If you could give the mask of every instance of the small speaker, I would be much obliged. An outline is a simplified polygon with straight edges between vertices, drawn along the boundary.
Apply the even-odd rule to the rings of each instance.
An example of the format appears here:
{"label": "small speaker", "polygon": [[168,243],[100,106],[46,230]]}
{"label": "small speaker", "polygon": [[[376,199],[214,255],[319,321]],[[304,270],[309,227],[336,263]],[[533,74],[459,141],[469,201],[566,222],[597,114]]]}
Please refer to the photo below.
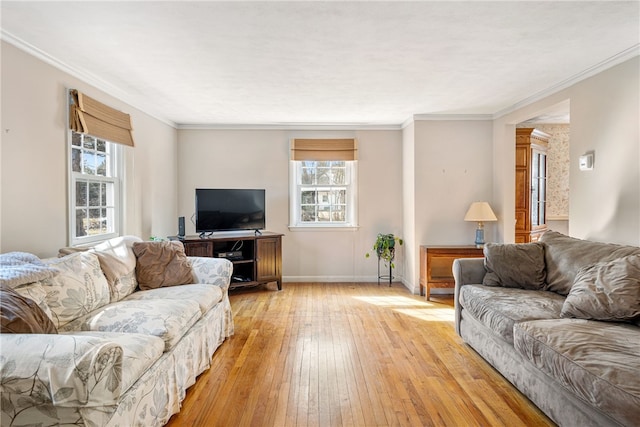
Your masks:
{"label": "small speaker", "polygon": [[184,237],[185,235],[185,218],[184,216],[180,216],[179,218],[178,216],[178,236],[180,237]]}

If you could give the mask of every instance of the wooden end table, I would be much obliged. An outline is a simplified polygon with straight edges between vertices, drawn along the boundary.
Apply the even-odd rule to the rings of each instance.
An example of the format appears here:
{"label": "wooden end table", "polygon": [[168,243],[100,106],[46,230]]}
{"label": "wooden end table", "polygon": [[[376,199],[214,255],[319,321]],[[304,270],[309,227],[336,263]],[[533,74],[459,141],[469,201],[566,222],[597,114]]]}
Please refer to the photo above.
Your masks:
{"label": "wooden end table", "polygon": [[431,288],[453,288],[455,285],[452,269],[453,261],[459,258],[483,258],[483,248],[479,248],[473,245],[443,246],[426,245],[420,245],[420,295],[426,295],[426,300],[430,299]]}

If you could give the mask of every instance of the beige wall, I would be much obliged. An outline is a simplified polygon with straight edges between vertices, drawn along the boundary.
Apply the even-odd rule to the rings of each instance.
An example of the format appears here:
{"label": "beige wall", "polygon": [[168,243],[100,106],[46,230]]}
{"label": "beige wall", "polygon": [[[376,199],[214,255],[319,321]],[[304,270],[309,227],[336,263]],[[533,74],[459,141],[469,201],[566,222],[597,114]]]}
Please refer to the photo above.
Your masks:
{"label": "beige wall", "polygon": [[67,88],[76,88],[113,107],[131,113],[136,147],[127,149],[127,173],[126,182],[128,198],[126,202],[125,233],[147,237],[151,234],[166,235],[175,232],[177,195],[176,176],[176,133],[175,129],[149,116],[42,61],[4,42],[2,46],[2,114],[1,135],[2,139],[0,175],[1,195],[0,251],[27,251],[43,257],[56,256],[58,248],[68,245],[67,208]]}
{"label": "beige wall", "polygon": [[[413,189],[413,211],[407,216],[413,230],[411,248],[407,248],[407,252],[411,251],[406,282],[409,288],[417,293],[419,289],[419,245],[470,245],[474,243],[477,223],[470,223],[463,220],[469,205],[474,201],[492,201],[492,123],[488,120],[423,120],[415,122],[411,128],[407,128],[404,132],[410,132],[413,128],[413,139],[409,136],[405,138],[405,144],[414,146],[406,149],[405,153],[414,153],[411,162],[414,170]],[[487,237],[491,236],[492,224],[486,224]]]}
{"label": "beige wall", "polygon": [[[515,124],[536,116],[570,99],[571,120],[569,234],[575,237],[634,245],[640,245],[640,101],[639,78],[640,58],[636,57],[534,103],[505,115],[494,121],[494,202],[499,210],[499,226],[496,231],[498,240],[509,242],[514,241],[514,132]],[[578,171],[578,157],[588,151],[595,151],[595,166],[593,171]]]}
{"label": "beige wall", "polygon": [[[401,132],[397,130],[362,131],[242,130],[179,130],[178,164],[179,176],[179,214],[189,219],[193,216],[195,207],[194,188],[262,188],[266,189],[267,219],[266,228],[270,231],[284,233],[283,248],[283,275],[287,281],[352,281],[373,280],[377,273],[377,265],[373,258],[366,259],[364,255],[370,249],[378,232],[402,234],[402,203]],[[289,139],[302,138],[331,138],[354,137],[358,140],[359,208],[359,228],[354,231],[327,230],[311,231],[289,230]],[[193,234],[196,230],[191,220],[187,220],[187,234]],[[402,277],[402,268],[397,268],[398,280]],[[397,265],[401,267],[402,250]]]}
{"label": "beige wall", "polygon": [[[570,234],[578,237],[640,245],[640,162],[638,57],[492,121],[438,120],[412,122],[402,130],[334,131],[276,130],[177,130],[10,45],[2,43],[2,80],[0,172],[0,252],[22,250],[53,257],[59,247],[67,245],[67,204],[66,89],[73,87],[132,115],[137,146],[128,152],[126,185],[128,195],[124,232],[144,237],[173,235],[177,230],[177,216],[187,216],[187,233],[193,233],[194,193],[195,187],[255,187],[267,189],[267,229],[284,233],[284,276],[289,280],[375,280],[376,260],[364,258],[379,231],[403,236],[407,243],[398,253],[396,276],[416,293],[418,288],[418,249],[421,244],[472,244],[475,225],[462,220],[470,201],[489,200],[500,221],[487,225],[486,241],[513,241],[514,207],[514,125],[538,115],[564,101],[571,100],[570,199]],[[289,140],[295,137],[356,137],[359,142],[359,228],[355,231],[292,231],[288,230]],[[578,172],[578,155],[595,150],[595,169],[590,172]]]}
{"label": "beige wall", "polygon": [[403,176],[403,224],[405,244],[404,249],[405,254],[403,267],[405,272],[404,277],[404,285],[414,293],[419,292],[419,282],[416,272],[419,272],[419,247],[420,243],[416,238],[416,216],[415,212],[416,192],[416,181],[415,183],[416,165],[415,146],[415,123],[411,122],[403,129],[402,142],[403,148],[402,152]]}

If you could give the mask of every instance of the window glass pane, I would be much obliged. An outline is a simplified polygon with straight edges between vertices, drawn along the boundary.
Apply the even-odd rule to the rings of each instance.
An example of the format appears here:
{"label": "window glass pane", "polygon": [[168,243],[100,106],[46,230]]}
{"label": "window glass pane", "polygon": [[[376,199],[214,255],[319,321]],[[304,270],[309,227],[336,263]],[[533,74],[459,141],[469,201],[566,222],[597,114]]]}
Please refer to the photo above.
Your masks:
{"label": "window glass pane", "polygon": [[317,172],[317,184],[320,185],[329,185],[331,182],[331,169],[329,168],[318,167]]}
{"label": "window glass pane", "polygon": [[79,133],[72,132],[72,146],[81,146],[82,139],[82,135]]}
{"label": "window glass pane", "polygon": [[346,212],[344,207],[334,207],[333,211],[332,212],[332,221],[343,222],[346,220]]}
{"label": "window glass pane", "polygon": [[332,173],[332,184],[337,185],[342,185],[346,184],[346,169],[344,168],[333,168]]}
{"label": "window glass pane", "polygon": [[330,199],[331,192],[326,190],[324,191],[318,191],[318,204],[325,205],[330,204],[331,202],[331,197]]}
{"label": "window glass pane", "polygon": [[321,222],[326,222],[330,221],[331,217],[331,213],[330,206],[319,206],[318,209],[318,221]]}
{"label": "window glass pane", "polygon": [[78,237],[87,236],[87,217],[88,213],[86,209],[76,209],[76,236]]}
{"label": "window glass pane", "polygon": [[311,168],[303,167],[302,169],[301,180],[301,184],[306,185],[314,185],[315,183],[315,168]]}
{"label": "window glass pane", "polygon": [[330,167],[332,162],[328,161],[317,161],[316,163],[318,167],[326,168]]}
{"label": "window glass pane", "polygon": [[97,165],[97,175],[103,176],[107,176],[106,157],[104,154],[97,154],[96,159]]}
{"label": "window glass pane", "polygon": [[316,218],[315,210],[315,206],[302,206],[301,209],[301,221],[304,222],[315,222]]}
{"label": "window glass pane", "polygon": [[83,181],[76,181],[76,202],[75,206],[79,207],[83,207],[87,205],[87,183]]}
{"label": "window glass pane", "polygon": [[99,139],[96,142],[96,150],[100,152],[106,152],[107,143],[103,140]]}
{"label": "window glass pane", "polygon": [[92,137],[87,135],[84,135],[83,138],[83,148],[92,150],[95,149],[95,138]]}
{"label": "window glass pane", "polygon": [[107,204],[107,184],[103,182],[103,183],[100,184],[100,203],[102,206],[106,206]]}
{"label": "window glass pane", "polygon": [[86,174],[95,175],[95,155],[91,152],[83,152],[83,168],[82,173]]}
{"label": "window glass pane", "polygon": [[102,234],[107,232],[107,209],[101,209],[100,216],[100,225],[99,230]]}
{"label": "window glass pane", "polygon": [[101,204],[101,196],[100,192],[101,188],[101,183],[92,182],[90,183],[89,184],[89,206],[100,206]]}
{"label": "window glass pane", "polygon": [[346,204],[346,190],[342,189],[343,190],[334,190],[334,203],[337,204]]}
{"label": "window glass pane", "polygon": [[78,149],[74,147],[71,154],[72,156],[72,171],[75,172],[81,172],[81,151]]}
{"label": "window glass pane", "polygon": [[301,194],[301,203],[304,204],[315,204],[316,202],[316,194],[315,190],[310,190],[312,191],[302,191]]}

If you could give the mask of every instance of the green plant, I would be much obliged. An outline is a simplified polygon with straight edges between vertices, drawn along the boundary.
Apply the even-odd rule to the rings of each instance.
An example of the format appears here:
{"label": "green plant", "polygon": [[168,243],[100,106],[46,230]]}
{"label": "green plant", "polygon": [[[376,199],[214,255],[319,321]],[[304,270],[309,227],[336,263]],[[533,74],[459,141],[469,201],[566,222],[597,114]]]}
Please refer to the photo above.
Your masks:
{"label": "green plant", "polygon": [[[379,233],[374,244],[372,249],[377,256],[385,262],[385,265],[389,265],[393,268],[395,268],[393,261],[395,257],[395,247],[396,241],[399,245],[403,245],[403,240],[400,238],[393,235],[395,234],[385,234]],[[370,257],[370,253],[366,252],[365,257]]]}

